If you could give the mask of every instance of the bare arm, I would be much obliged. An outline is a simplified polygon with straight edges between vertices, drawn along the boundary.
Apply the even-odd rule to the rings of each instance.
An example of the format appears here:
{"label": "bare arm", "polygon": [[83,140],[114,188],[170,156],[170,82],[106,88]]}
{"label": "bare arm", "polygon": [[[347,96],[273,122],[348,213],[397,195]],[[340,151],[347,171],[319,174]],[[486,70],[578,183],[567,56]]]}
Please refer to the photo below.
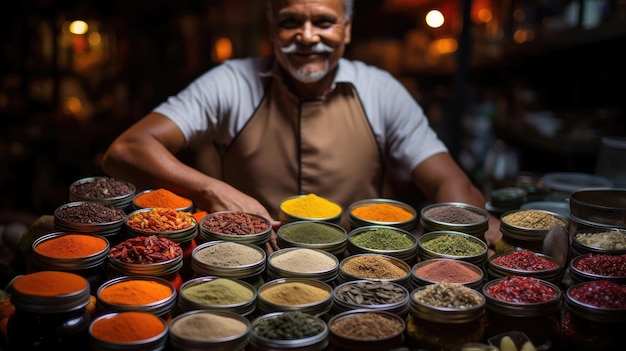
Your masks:
{"label": "bare arm", "polygon": [[[412,173],[412,178],[420,190],[430,202],[463,202],[484,209],[485,207],[485,199],[480,190],[473,185],[471,181],[448,153],[440,153],[429,158],[416,167]],[[489,224],[489,228],[485,235],[488,246],[493,247],[500,238],[501,234],[499,230],[499,219],[490,215]]]}
{"label": "bare arm", "polygon": [[185,146],[185,138],[176,125],[163,115],[156,113],[150,113],[116,138],[107,151],[104,157],[103,166],[106,173],[112,176],[127,180],[139,186],[150,188],[156,188],[165,187],[181,195],[192,199],[197,206],[210,212],[226,210],[239,210],[257,214],[271,218],[265,208],[256,200],[242,193],[231,186],[217,179],[211,177],[183,163],[176,158],[175,154]]}

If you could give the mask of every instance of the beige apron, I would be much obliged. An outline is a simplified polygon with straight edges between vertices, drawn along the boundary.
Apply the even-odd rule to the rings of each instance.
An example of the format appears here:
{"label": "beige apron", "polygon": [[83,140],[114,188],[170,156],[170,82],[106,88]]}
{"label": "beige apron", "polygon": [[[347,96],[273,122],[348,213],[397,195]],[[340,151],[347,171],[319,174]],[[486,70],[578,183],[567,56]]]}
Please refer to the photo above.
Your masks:
{"label": "beige apron", "polygon": [[[287,197],[300,194],[314,193],[340,203],[346,212],[351,203],[361,199],[381,196],[383,180],[382,156],[357,95],[350,84],[338,84],[335,90],[322,101],[300,102],[281,81],[274,80],[268,93],[253,116],[222,156],[222,180],[260,201],[276,220],[280,202]],[[347,214],[342,224],[347,225]]]}

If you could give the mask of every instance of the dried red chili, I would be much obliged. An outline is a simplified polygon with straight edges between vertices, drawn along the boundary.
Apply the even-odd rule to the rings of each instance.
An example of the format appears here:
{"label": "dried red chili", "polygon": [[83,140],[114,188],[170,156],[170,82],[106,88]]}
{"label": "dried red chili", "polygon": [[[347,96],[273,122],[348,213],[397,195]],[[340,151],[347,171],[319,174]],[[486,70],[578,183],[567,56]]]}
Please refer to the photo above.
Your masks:
{"label": "dried red chili", "polygon": [[585,273],[610,277],[619,276],[626,276],[626,254],[621,255],[599,254],[592,254],[590,253],[578,259],[573,263],[573,267],[578,270]]}
{"label": "dried red chili", "polygon": [[140,236],[128,239],[111,248],[109,252],[109,258],[117,260],[125,263],[138,264],[144,264],[164,262],[181,256],[183,252],[179,244],[167,238],[152,235],[150,236]]}
{"label": "dried red chili", "polygon": [[626,309],[626,287],[617,283],[606,280],[598,280],[585,283],[580,286],[572,287],[569,292],[569,295],[574,299],[582,303],[602,308],[607,308]]}
{"label": "dried red chili", "polygon": [[189,228],[195,225],[196,221],[191,213],[183,211],[179,211],[169,208],[152,208],[147,211],[138,211],[129,215],[126,221],[128,226],[135,229],[147,231],[161,232],[181,230]]}
{"label": "dried red chili", "polygon": [[229,235],[245,235],[262,233],[269,229],[270,226],[268,221],[260,217],[245,213],[245,212],[234,211],[232,212],[217,213],[209,216],[202,222],[202,227],[212,232]]}
{"label": "dried red chili", "polygon": [[505,268],[528,271],[539,271],[553,269],[558,267],[558,264],[546,258],[542,257],[531,251],[525,250],[517,251],[512,253],[493,258],[492,263]]}
{"label": "dried red chili", "polygon": [[497,299],[509,302],[524,303],[536,303],[549,301],[554,298],[558,293],[540,280],[532,277],[512,276],[508,276],[498,281],[491,284],[486,287],[486,293]]}

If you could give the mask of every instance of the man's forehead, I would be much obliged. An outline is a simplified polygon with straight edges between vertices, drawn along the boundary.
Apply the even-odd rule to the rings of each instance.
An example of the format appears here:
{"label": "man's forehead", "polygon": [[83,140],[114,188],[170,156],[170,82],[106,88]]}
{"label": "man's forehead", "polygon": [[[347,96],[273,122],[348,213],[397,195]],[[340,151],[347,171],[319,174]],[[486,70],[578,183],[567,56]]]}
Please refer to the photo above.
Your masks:
{"label": "man's forehead", "polygon": [[332,12],[338,15],[343,15],[344,5],[344,0],[269,0],[270,6],[271,6],[270,10],[275,14],[281,13],[298,12]]}

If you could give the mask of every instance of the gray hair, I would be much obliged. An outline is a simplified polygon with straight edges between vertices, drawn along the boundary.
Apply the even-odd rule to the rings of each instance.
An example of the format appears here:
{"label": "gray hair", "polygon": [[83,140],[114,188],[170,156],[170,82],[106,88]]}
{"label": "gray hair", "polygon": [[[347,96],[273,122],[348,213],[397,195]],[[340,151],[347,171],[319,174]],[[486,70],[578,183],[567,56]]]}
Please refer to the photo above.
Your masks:
{"label": "gray hair", "polygon": [[[344,2],[344,20],[348,21],[351,17],[353,12],[354,3],[354,0],[343,0]],[[271,18],[272,10],[271,12],[272,6],[272,4],[273,0],[267,0],[266,2],[267,6],[267,10],[268,16],[270,16]]]}

